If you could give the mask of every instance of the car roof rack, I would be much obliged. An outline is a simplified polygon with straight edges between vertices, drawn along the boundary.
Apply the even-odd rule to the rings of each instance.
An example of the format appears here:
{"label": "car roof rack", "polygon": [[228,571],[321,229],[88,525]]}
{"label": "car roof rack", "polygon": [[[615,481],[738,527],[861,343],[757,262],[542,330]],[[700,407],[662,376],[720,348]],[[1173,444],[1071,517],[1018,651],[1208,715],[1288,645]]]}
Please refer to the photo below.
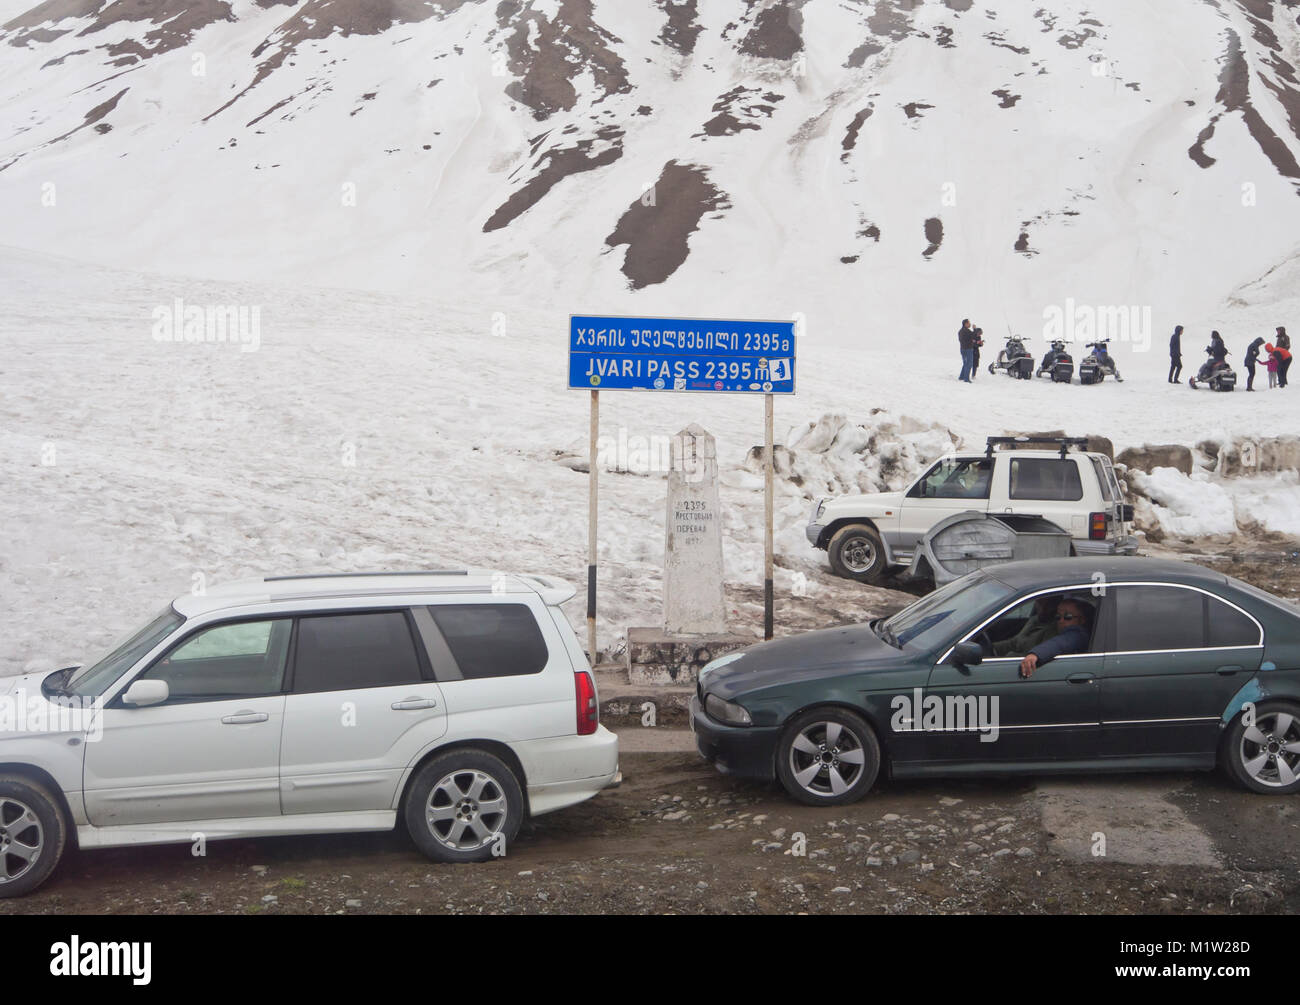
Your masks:
{"label": "car roof rack", "polygon": [[1061,459],[1066,457],[1068,449],[1073,446],[1086,450],[1088,442],[1087,437],[1013,436],[991,436],[987,438],[986,457],[991,458],[996,447],[1013,447],[1038,446],[1059,447]]}
{"label": "car roof rack", "polygon": [[408,570],[404,571],[387,571],[305,574],[264,577],[263,582],[275,582],[314,579],[359,578],[374,577],[421,576],[468,576],[468,570]]}

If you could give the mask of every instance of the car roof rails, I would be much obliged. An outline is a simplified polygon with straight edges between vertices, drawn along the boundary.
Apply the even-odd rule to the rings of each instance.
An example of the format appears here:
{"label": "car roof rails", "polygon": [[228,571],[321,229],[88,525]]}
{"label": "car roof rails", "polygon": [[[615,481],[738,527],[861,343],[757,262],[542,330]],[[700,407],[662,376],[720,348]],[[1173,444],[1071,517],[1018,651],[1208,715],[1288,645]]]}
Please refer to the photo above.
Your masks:
{"label": "car roof rails", "polygon": [[1059,447],[1061,459],[1065,459],[1068,449],[1073,446],[1086,450],[1088,442],[1086,437],[1011,436],[989,436],[987,440],[986,457],[991,458],[995,448],[1002,447],[1021,448],[1029,446],[1042,446]]}
{"label": "car roof rails", "polygon": [[468,576],[468,570],[404,570],[402,571],[386,571],[306,574],[264,577],[263,582],[273,582],[316,579],[364,578],[407,576]]}

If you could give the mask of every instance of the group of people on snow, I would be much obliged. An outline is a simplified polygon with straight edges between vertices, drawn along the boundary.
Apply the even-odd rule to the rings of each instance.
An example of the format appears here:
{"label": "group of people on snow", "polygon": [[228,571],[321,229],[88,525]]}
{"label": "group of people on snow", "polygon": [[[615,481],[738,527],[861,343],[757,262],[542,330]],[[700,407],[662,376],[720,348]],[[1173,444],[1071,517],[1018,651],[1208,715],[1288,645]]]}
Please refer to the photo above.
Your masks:
{"label": "group of people on snow", "polygon": [[[1252,391],[1257,365],[1263,365],[1268,375],[1268,387],[1287,387],[1287,375],[1292,357],[1290,340],[1284,327],[1278,326],[1274,340],[1271,344],[1262,337],[1257,338],[1248,345],[1244,364],[1247,371],[1246,391]],[[1170,368],[1168,379],[1170,383],[1179,383],[1182,368],[1181,341],[1183,326],[1177,325],[1170,339]],[[1216,364],[1224,362],[1229,352],[1218,330],[1211,332],[1211,343],[1204,349]]]}

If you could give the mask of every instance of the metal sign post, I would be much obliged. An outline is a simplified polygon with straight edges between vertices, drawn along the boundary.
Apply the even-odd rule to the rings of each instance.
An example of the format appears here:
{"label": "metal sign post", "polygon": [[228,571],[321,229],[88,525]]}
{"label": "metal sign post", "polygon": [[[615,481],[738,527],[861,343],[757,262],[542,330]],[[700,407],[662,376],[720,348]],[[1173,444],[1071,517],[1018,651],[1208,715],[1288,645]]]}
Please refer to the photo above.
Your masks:
{"label": "metal sign post", "polygon": [[599,392],[593,389],[591,393],[590,411],[589,476],[589,532],[587,602],[588,644],[589,659],[593,670],[597,663],[596,638],[596,579],[597,557],[598,471],[597,467],[599,418]]}
{"label": "metal sign post", "polygon": [[763,394],[765,398],[765,508],[764,639],[773,638],[773,395],[794,393],[795,341],[794,322],[687,319],[570,315],[569,388],[591,391],[590,435],[588,584],[588,646],[593,667],[596,661],[597,473],[598,389],[619,389],[649,392],[684,391]]}
{"label": "metal sign post", "polygon": [[773,639],[774,617],[773,567],[774,563],[773,530],[773,484],[774,480],[773,437],[774,410],[773,394],[765,394],[765,449],[764,454],[765,498],[764,632],[764,640]]}

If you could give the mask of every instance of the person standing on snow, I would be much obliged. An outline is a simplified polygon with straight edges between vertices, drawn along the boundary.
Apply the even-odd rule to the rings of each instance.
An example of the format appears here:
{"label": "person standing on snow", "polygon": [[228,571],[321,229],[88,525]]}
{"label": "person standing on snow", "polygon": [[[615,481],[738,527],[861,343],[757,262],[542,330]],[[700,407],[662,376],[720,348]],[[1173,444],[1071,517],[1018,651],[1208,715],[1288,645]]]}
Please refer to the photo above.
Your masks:
{"label": "person standing on snow", "polygon": [[1261,346],[1265,345],[1265,341],[1262,337],[1258,337],[1249,345],[1244,364],[1248,374],[1248,379],[1246,389],[1248,391],[1253,391],[1253,381],[1255,378],[1255,368],[1259,358]]}
{"label": "person standing on snow", "polygon": [[1168,382],[1173,383],[1180,383],[1180,378],[1182,366],[1181,349],[1181,335],[1183,331],[1183,325],[1177,325],[1170,339],[1170,367]]}
{"label": "person standing on snow", "polygon": [[974,380],[979,370],[980,355],[980,349],[984,344],[982,337],[983,329],[979,327],[975,327],[972,336],[972,363],[970,375],[972,381]]}
{"label": "person standing on snow", "polygon": [[958,335],[962,361],[962,367],[959,381],[971,383],[970,373],[973,367],[974,336],[969,319],[963,319]]}
{"label": "person standing on snow", "polygon": [[1292,355],[1290,351],[1278,345],[1273,348],[1272,355],[1277,362],[1277,388],[1285,388],[1288,382],[1287,377]]}
{"label": "person standing on snow", "polygon": [[1264,348],[1267,355],[1266,371],[1267,369],[1269,388],[1271,389],[1277,387],[1278,356],[1275,347],[1271,344],[1266,344]]}

